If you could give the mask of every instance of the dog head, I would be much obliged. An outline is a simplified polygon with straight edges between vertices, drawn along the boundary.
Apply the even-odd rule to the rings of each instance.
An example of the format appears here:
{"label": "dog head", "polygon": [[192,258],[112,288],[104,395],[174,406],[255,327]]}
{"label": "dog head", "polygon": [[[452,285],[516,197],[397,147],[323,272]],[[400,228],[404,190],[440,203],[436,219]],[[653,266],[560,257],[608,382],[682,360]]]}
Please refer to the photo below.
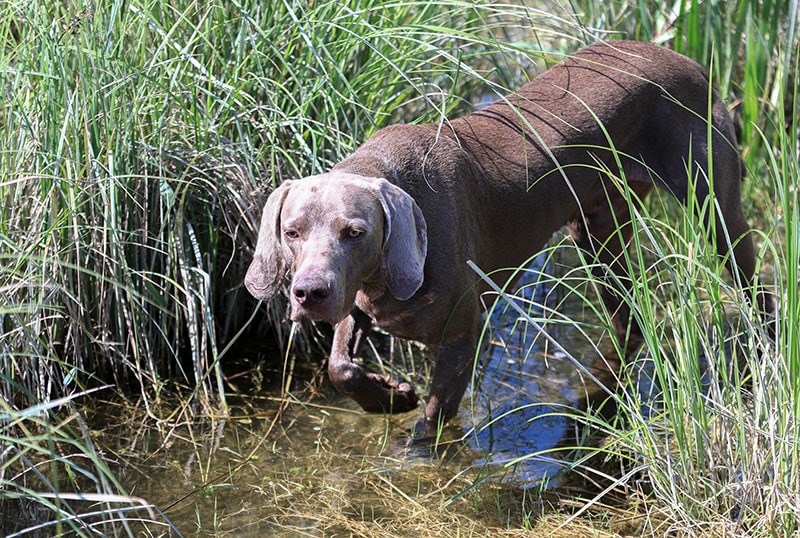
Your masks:
{"label": "dog head", "polygon": [[295,321],[303,316],[336,324],[348,315],[354,304],[356,295],[366,281],[384,283],[395,299],[405,300],[413,296],[422,284],[424,263],[427,251],[427,237],[425,221],[420,208],[405,191],[383,179],[371,178],[336,171],[295,181],[286,181],[270,195],[264,209],[255,254],[245,278],[245,285],[254,297],[265,301],[277,293],[288,269],[292,276],[290,289],[291,317]]}

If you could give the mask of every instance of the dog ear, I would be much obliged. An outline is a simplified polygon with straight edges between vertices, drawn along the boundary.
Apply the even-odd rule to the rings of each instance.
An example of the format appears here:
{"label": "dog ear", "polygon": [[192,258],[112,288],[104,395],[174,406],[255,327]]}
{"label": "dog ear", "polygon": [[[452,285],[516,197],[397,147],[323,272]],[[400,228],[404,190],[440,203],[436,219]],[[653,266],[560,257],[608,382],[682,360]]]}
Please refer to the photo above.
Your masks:
{"label": "dog ear", "polygon": [[384,212],[385,220],[383,255],[383,267],[391,293],[396,299],[405,300],[413,296],[422,284],[424,265],[427,252],[427,232],[426,223],[422,212],[412,197],[399,187],[385,180],[378,180],[378,191]]}
{"label": "dog ear", "polygon": [[293,181],[285,181],[271,193],[264,207],[254,256],[245,277],[245,286],[254,297],[260,300],[268,300],[277,293],[285,275],[285,267],[280,238],[280,216],[284,201],[292,186]]}

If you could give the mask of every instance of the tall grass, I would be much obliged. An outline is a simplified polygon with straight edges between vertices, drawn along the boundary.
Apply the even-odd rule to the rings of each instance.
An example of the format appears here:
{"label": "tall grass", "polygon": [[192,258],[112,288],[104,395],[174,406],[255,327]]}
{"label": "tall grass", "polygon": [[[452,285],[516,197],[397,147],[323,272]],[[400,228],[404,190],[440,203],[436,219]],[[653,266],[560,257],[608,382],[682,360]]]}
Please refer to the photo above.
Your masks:
{"label": "tall grass", "polygon": [[[676,48],[712,66],[712,77],[729,97],[733,93],[748,172],[745,194],[759,249],[758,285],[773,290],[780,306],[774,323],[758,315],[755,289],[741,289],[733,276],[724,272],[716,254],[716,242],[735,243],[737,237],[706,237],[703,216],[715,208],[692,198],[686,203],[693,211],[683,212],[670,197],[655,195],[642,211],[630,209],[637,233],[625,262],[639,282],[631,291],[620,289],[644,333],[644,344],[638,354],[624,362],[618,376],[619,388],[608,397],[618,410],[612,421],[589,413],[576,413],[575,418],[594,427],[606,441],[599,448],[575,447],[583,456],[575,466],[595,475],[596,455],[616,461],[623,469],[598,496],[587,500],[577,517],[612,490],[623,491],[647,512],[642,532],[647,535],[712,536],[793,536],[800,530],[800,464],[797,439],[800,384],[798,328],[800,324],[798,267],[800,263],[798,198],[800,114],[797,107],[798,77],[797,4],[734,2],[705,11],[701,2],[680,2],[680,17],[667,18],[636,19],[636,32],[669,37]],[[587,293],[589,303],[601,304],[592,291],[615,280],[599,283],[588,273],[567,272],[556,284],[562,294]],[[519,316],[542,329],[564,321],[520,311]],[[610,329],[608,317],[599,327]],[[501,304],[513,298],[500,294]],[[597,262],[586,257],[587,268]]]}
{"label": "tall grass", "polygon": [[[798,406],[790,381],[798,363],[797,351],[797,283],[796,125],[776,115],[796,70],[795,3],[743,1],[727,3],[720,19],[716,2],[680,2],[673,12],[658,2],[563,2],[484,4],[454,1],[365,3],[358,0],[309,2],[276,1],[106,0],[94,3],[8,0],[0,5],[0,298],[0,514],[14,513],[20,505],[37,507],[30,519],[1,519],[0,530],[12,531],[48,521],[77,534],[87,534],[119,517],[140,502],[119,497],[126,489],[115,482],[81,419],[80,405],[94,387],[141,401],[156,424],[170,423],[157,404],[164,391],[181,393],[188,411],[204,413],[226,406],[222,361],[253,347],[279,346],[286,338],[279,301],[270,306],[270,316],[262,317],[240,284],[255,238],[261,203],[272,187],[285,179],[322,171],[383,125],[399,121],[436,121],[469,110],[471,100],[518,85],[540,67],[545,52],[567,52],[596,37],[622,30],[630,36],[672,45],[715,67],[713,72],[726,97],[740,97],[752,198],[764,183],[778,205],[766,219],[765,241],[784,316],[778,346],[762,345],[767,362],[752,361],[754,399],[725,402],[742,408],[753,400]],[[734,436],[743,441],[773,430],[756,421],[752,429]],[[694,244],[680,236],[692,227],[687,224],[664,249]],[[758,383],[757,374],[780,375],[780,387]],[[688,264],[689,274],[716,274]],[[779,460],[759,459],[765,472]],[[787,242],[774,241],[773,223]],[[782,461],[782,477],[796,469]],[[772,209],[770,204],[754,202],[757,209]],[[146,519],[164,522],[154,511]],[[782,427],[794,425],[782,414]],[[634,437],[617,432],[626,443]],[[646,296],[630,300],[645,305]]]}
{"label": "tall grass", "polygon": [[[221,361],[254,341],[276,348],[284,339],[280,304],[267,317],[255,316],[256,306],[240,283],[253,245],[261,204],[271,188],[284,179],[320,171],[346,154],[380,125],[406,117],[439,118],[467,105],[458,95],[468,95],[478,79],[474,67],[501,58],[486,31],[496,25],[506,32],[527,24],[525,8],[482,9],[459,3],[404,2],[370,6],[356,0],[343,2],[106,0],[95,4],[71,0],[63,2],[10,1],[0,4],[1,163],[0,204],[0,388],[3,404],[0,425],[5,447],[0,456],[0,504],[13,515],[21,498],[47,508],[30,520],[91,521],[95,512],[51,503],[87,486],[99,496],[122,491],[101,465],[90,438],[66,427],[87,389],[109,383],[118,389],[117,396],[141,400],[152,420],[167,427],[174,415],[156,407],[164,390],[182,393],[188,412],[225,408]],[[97,469],[86,483],[69,464],[72,454],[87,454]],[[26,520],[3,518],[4,532],[26,527]],[[101,512],[101,522],[115,518],[113,511]]]}

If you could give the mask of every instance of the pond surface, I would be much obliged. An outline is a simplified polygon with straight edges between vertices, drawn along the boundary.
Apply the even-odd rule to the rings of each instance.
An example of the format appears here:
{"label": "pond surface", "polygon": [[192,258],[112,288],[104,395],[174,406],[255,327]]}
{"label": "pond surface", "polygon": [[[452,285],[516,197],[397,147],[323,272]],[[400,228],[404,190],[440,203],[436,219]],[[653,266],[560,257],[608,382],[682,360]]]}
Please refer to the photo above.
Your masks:
{"label": "pond surface", "polygon": [[[482,364],[476,369],[473,388],[463,401],[459,415],[447,427],[436,451],[408,440],[421,411],[398,416],[366,415],[349,399],[334,392],[317,363],[296,368],[292,394],[284,394],[277,382],[269,389],[229,396],[230,415],[201,425],[176,420],[117,438],[115,450],[137,453],[139,462],[122,468],[123,486],[158,506],[183,534],[250,536],[406,536],[410,533],[426,536],[468,535],[531,530],[544,507],[558,500],[558,491],[584,486],[570,469],[587,432],[575,418],[584,409],[602,404],[607,393],[596,381],[613,386],[613,366],[605,361],[594,344],[601,331],[583,335],[584,324],[548,323],[544,332],[537,323],[551,307],[562,317],[586,319],[582,304],[538,282],[552,272],[551,264],[540,256],[523,275],[516,304],[526,315],[502,300],[488,317]],[[388,352],[388,338],[376,336],[371,343],[377,355],[395,355],[400,344]],[[418,394],[426,394],[424,367],[416,372]],[[404,356],[422,351],[406,344]],[[274,371],[273,381],[280,381],[284,374]]]}

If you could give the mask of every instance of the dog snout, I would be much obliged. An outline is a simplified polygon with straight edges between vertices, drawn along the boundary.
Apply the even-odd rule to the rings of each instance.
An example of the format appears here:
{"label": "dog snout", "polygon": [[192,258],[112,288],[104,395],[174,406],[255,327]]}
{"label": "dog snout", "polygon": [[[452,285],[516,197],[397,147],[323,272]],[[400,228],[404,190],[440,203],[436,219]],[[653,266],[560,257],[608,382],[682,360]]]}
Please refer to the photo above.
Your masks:
{"label": "dog snout", "polygon": [[302,317],[318,320],[324,320],[334,324],[339,321],[345,316],[349,309],[344,307],[342,295],[337,285],[335,276],[328,271],[320,270],[306,270],[296,275],[290,288],[290,295],[292,306],[292,319],[296,321]]}
{"label": "dog snout", "polygon": [[331,289],[328,283],[319,278],[313,277],[299,279],[295,281],[292,287],[291,292],[296,302],[306,308],[312,308],[322,304],[331,296]]}

